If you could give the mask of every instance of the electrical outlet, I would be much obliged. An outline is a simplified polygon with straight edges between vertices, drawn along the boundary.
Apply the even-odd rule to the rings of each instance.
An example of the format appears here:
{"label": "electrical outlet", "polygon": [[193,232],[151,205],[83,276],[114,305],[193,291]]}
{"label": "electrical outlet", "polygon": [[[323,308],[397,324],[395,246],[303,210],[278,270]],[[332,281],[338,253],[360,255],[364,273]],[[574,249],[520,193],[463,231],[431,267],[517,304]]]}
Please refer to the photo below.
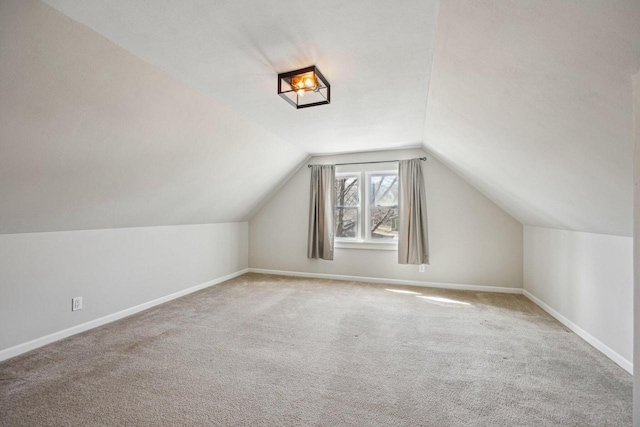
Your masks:
{"label": "electrical outlet", "polygon": [[72,299],[72,311],[82,310],[82,297],[77,297]]}
{"label": "electrical outlet", "polygon": [[419,267],[419,272],[424,273],[425,271],[425,266],[424,264],[420,264]]}

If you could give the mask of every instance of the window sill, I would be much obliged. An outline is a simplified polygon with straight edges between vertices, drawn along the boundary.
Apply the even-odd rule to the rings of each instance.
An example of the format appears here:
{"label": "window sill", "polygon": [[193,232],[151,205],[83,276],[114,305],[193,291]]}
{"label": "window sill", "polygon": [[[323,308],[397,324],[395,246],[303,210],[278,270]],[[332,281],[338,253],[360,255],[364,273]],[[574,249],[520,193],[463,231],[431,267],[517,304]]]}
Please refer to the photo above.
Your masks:
{"label": "window sill", "polygon": [[397,242],[381,242],[359,241],[335,241],[334,247],[338,249],[353,249],[376,250],[398,251],[398,246]]}

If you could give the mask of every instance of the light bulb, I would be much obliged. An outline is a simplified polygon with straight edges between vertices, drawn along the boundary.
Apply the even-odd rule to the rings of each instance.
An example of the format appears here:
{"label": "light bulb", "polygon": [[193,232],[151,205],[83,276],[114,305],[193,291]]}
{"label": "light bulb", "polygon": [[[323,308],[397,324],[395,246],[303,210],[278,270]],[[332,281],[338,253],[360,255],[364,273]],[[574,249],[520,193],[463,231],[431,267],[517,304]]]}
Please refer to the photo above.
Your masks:
{"label": "light bulb", "polygon": [[305,95],[305,91],[302,89],[300,89],[297,91],[296,92],[299,97],[303,97]]}
{"label": "light bulb", "polygon": [[304,82],[305,86],[310,88],[314,86],[313,80],[310,78],[306,78]]}

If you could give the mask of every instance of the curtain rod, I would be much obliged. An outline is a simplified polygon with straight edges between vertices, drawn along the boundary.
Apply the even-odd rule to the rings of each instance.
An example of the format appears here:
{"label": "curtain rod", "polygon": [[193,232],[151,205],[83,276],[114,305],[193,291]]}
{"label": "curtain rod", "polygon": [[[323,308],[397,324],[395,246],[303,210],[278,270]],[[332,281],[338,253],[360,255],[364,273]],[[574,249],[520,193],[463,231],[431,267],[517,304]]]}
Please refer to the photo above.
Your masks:
{"label": "curtain rod", "polygon": [[[385,163],[394,162],[398,162],[401,160],[388,160],[384,161],[378,161],[362,162],[342,163],[338,163],[334,165],[336,166],[350,165],[363,164],[370,164]],[[422,161],[426,161],[428,157],[419,157],[421,158],[417,158]],[[308,168],[310,168],[315,165],[310,164],[309,163]]]}

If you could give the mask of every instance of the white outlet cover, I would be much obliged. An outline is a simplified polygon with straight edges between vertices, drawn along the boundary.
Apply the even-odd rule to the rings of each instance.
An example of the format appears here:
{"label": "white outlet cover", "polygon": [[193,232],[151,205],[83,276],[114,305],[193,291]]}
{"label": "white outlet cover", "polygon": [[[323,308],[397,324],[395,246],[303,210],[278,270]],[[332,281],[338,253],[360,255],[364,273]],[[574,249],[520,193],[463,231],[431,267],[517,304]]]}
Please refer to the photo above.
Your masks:
{"label": "white outlet cover", "polygon": [[82,297],[77,297],[72,299],[72,311],[82,310]]}
{"label": "white outlet cover", "polygon": [[424,264],[420,264],[419,267],[419,272],[425,272],[425,266]]}

